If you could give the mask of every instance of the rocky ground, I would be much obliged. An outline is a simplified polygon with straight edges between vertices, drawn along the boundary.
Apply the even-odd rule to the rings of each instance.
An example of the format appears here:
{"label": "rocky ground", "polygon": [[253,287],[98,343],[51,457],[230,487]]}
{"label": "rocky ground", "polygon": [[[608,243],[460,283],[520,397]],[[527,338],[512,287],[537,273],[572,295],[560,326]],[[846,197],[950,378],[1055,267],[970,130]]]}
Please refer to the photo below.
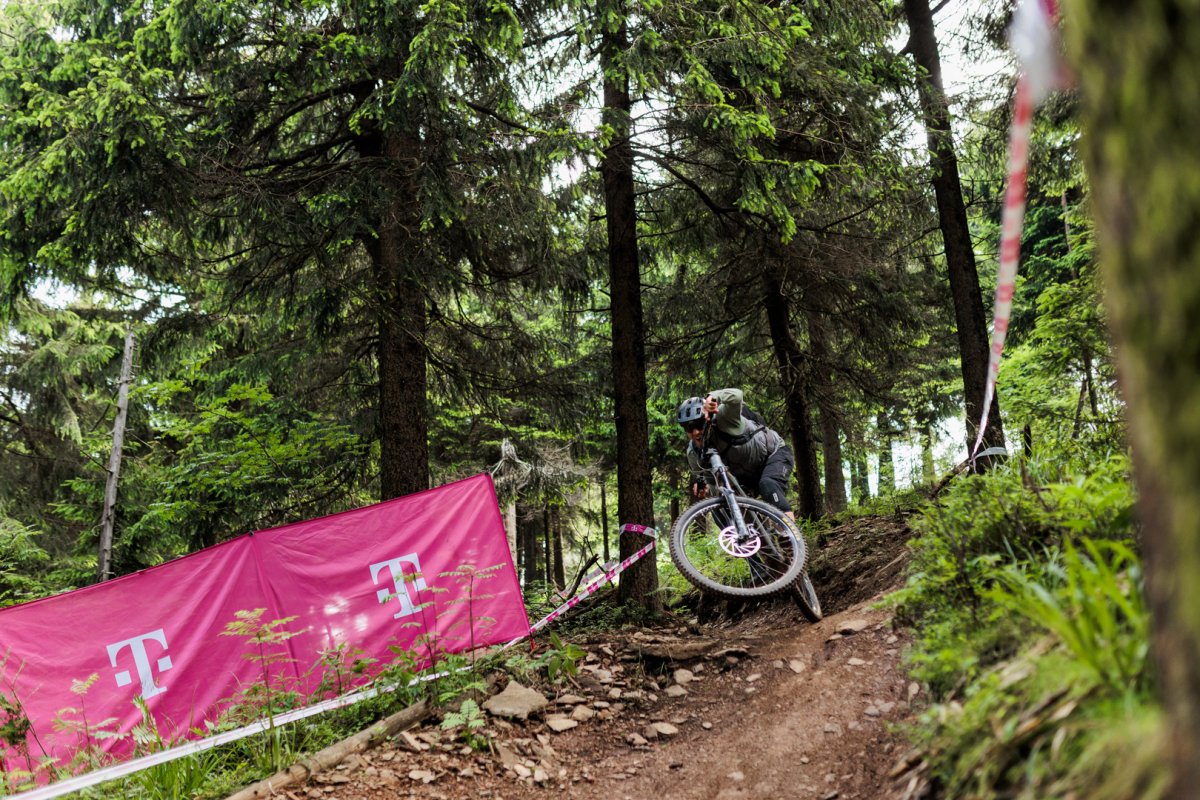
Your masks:
{"label": "rocky ground", "polygon": [[906,677],[899,658],[906,639],[877,601],[902,578],[908,533],[902,519],[867,518],[829,533],[812,564],[812,575],[828,612],[821,624],[807,625],[793,607],[777,602],[705,625],[684,617],[670,618],[656,629],[611,631],[573,640],[586,651],[577,676],[558,686],[524,687],[512,681],[487,701],[486,749],[468,748],[458,731],[440,731],[436,719],[312,777],[307,784],[278,790],[291,799],[379,800],[403,797],[508,800],[554,797],[673,798],[810,798],[814,800],[900,798],[906,786],[893,777],[907,747],[895,730],[923,700],[921,688]]}

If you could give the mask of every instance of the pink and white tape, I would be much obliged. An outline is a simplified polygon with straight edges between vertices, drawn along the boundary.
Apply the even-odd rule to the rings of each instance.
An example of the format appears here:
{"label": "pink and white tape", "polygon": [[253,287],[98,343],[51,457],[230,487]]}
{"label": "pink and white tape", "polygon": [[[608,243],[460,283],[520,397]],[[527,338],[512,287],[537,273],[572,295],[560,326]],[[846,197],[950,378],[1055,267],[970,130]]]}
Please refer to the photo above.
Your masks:
{"label": "pink and white tape", "polygon": [[1057,52],[1057,6],[1055,0],[1023,0],[1018,5],[1010,32],[1010,41],[1021,61],[1023,69],[1016,86],[1007,171],[1007,182],[1003,210],[993,327],[985,392],[977,437],[970,454],[972,460],[979,452],[987,427],[987,421],[994,398],[1001,358],[1009,326],[1020,254],[1021,236],[1025,211],[1029,153],[1034,109],[1051,90],[1066,83],[1066,76]]}
{"label": "pink and white tape", "polygon": [[[587,584],[581,591],[537,622],[530,626],[529,636],[547,626],[600,589],[603,585],[612,581],[623,571],[654,549],[656,545],[654,528],[642,525],[626,524],[620,527],[620,533],[628,532],[639,533],[649,538],[649,543],[610,569],[606,570],[596,579]],[[521,636],[507,643],[504,647],[509,647],[529,637]]]}

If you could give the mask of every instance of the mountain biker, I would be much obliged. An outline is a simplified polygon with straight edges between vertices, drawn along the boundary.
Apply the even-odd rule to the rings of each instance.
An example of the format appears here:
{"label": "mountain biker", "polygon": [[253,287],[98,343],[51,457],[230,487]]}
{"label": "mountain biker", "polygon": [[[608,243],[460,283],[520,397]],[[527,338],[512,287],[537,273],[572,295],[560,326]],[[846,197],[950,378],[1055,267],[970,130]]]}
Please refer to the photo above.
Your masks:
{"label": "mountain biker", "polygon": [[729,388],[711,391],[704,398],[692,397],[687,399],[678,407],[677,418],[688,438],[687,457],[693,476],[692,491],[696,498],[704,497],[717,489],[712,473],[703,466],[704,423],[711,418],[714,432],[708,446],[715,447],[732,474],[746,492],[759,494],[764,501],[783,511],[790,520],[796,520],[785,491],[794,465],[794,456],[781,435],[767,426],[762,418],[744,405],[742,389]]}

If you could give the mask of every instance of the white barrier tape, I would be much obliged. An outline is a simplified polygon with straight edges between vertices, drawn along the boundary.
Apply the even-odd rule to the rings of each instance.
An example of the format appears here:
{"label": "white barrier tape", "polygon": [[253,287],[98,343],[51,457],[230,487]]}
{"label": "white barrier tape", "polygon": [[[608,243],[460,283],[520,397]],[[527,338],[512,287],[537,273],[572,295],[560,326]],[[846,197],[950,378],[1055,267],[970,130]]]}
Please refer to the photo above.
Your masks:
{"label": "white barrier tape", "polygon": [[1033,100],[1027,79],[1023,74],[1018,80],[1014,102],[1014,113],[1011,134],[1005,199],[1003,208],[999,263],[995,296],[993,328],[985,392],[976,440],[970,454],[972,461],[976,458],[987,430],[988,417],[993,403],[1003,347],[1007,336],[1020,253],[1020,244],[1026,201],[1027,170],[1033,111]]}
{"label": "white barrier tape", "polygon": [[1055,0],[1022,0],[1018,5],[1010,32],[1010,41],[1024,65],[1016,86],[1007,171],[1007,182],[1003,209],[999,260],[994,308],[993,328],[985,390],[977,437],[968,458],[972,462],[978,457],[1008,451],[995,447],[979,453],[987,428],[987,422],[994,399],[1002,352],[1007,335],[1019,262],[1021,237],[1025,212],[1029,153],[1034,109],[1050,90],[1066,84],[1068,79],[1057,55],[1057,5]]}
{"label": "white barrier tape", "polygon": [[558,607],[530,627],[529,635],[516,638],[504,645],[503,650],[523,640],[545,627],[600,589],[603,585],[614,580],[619,574],[656,547],[655,528],[641,525],[627,524],[621,526],[620,533],[629,532],[640,533],[650,538],[650,542],[642,548],[610,569],[605,570],[602,574],[569,600]]}
{"label": "white barrier tape", "polygon": [[[587,584],[609,570],[614,568],[618,562],[612,560],[602,564],[590,572],[576,584],[577,587]],[[554,595],[557,599],[561,600],[570,599],[560,592],[555,592]]]}
{"label": "white barrier tape", "polygon": [[[267,731],[271,725],[269,721],[263,720],[247,726],[176,746],[128,761],[13,795],[10,800],[49,800],[127,776],[145,769],[199,753]],[[275,715],[273,724],[277,727],[396,690],[392,687],[374,687],[350,693],[307,707]],[[411,686],[449,676],[450,671],[441,671],[413,679],[406,686]]]}
{"label": "white barrier tape", "polygon": [[[223,732],[200,740],[192,741],[122,763],[56,782],[50,785],[12,795],[10,800],[50,800],[104,783],[122,778],[148,768],[196,754],[264,732],[270,728],[271,722],[264,720],[235,730]],[[531,627],[530,634],[544,627],[596,591],[654,548],[656,544],[654,528],[638,525],[623,525],[620,530],[641,533],[651,538],[648,544],[612,568],[603,571],[602,575],[579,594]],[[375,686],[333,698],[311,706],[276,715],[273,722],[276,727],[359,702],[392,691],[396,688]],[[409,682],[409,687],[451,675],[449,671],[440,672],[418,677]],[[507,648],[528,637],[522,636],[504,645],[501,649]]]}

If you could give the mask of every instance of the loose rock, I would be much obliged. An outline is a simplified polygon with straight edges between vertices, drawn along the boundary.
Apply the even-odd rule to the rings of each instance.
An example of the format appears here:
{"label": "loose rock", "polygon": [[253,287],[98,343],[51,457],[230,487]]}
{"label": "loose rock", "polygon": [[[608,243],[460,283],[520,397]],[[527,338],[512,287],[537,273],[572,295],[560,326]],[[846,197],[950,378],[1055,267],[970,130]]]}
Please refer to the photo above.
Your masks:
{"label": "loose rock", "polygon": [[508,685],[502,692],[488,699],[484,704],[484,709],[494,716],[509,717],[525,720],[532,714],[542,711],[548,704],[547,699],[539,693],[513,680]]}
{"label": "loose rock", "polygon": [[568,718],[551,718],[546,720],[546,725],[552,730],[559,733],[575,728],[580,724],[577,720]]}
{"label": "loose rock", "polygon": [[666,722],[654,722],[649,727],[655,730],[658,735],[667,736],[673,736],[678,734],[679,732],[678,728],[670,723]]}

